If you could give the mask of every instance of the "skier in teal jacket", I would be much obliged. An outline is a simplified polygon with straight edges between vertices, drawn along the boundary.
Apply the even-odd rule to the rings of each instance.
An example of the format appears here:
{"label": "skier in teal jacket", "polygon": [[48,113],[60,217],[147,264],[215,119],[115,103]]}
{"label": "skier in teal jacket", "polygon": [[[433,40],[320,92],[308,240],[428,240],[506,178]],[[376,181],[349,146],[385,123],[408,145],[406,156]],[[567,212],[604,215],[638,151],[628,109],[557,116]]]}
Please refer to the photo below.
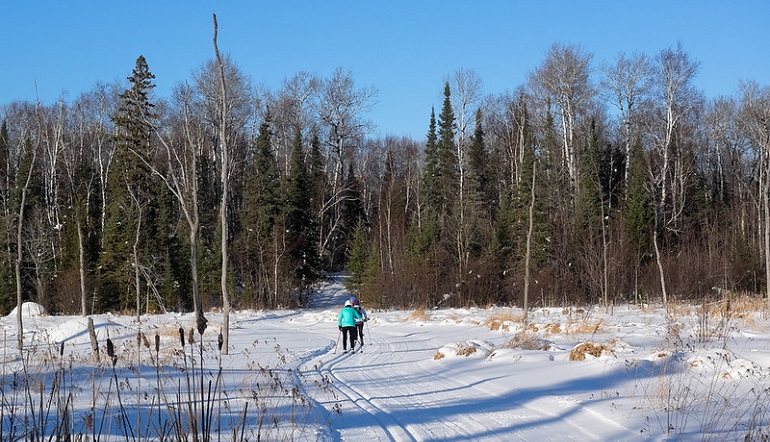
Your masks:
{"label": "skier in teal jacket", "polygon": [[361,315],[353,308],[350,300],[347,300],[343,309],[340,311],[338,319],[338,329],[342,332],[343,342],[343,353],[347,353],[347,342],[349,336],[350,342],[351,353],[355,351],[355,344],[357,335],[356,326],[356,319],[361,320]]}

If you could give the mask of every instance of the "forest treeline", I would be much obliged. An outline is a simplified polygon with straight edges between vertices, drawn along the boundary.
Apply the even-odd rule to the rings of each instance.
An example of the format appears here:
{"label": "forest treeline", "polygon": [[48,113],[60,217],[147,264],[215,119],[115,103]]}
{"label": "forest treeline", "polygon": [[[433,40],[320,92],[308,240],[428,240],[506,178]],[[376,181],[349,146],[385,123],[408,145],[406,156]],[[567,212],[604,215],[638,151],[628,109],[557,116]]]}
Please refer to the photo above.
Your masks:
{"label": "forest treeline", "polygon": [[351,73],[340,67],[328,78],[300,71],[275,90],[258,89],[232,58],[204,63],[166,97],[155,96],[152,69],[141,55],[124,84],[100,84],[70,101],[6,103],[0,107],[0,232],[0,313],[8,313],[20,299],[38,302],[53,312],[87,314],[108,311],[191,311],[197,290],[204,309],[222,307],[224,291],[234,308],[277,308],[303,304],[308,291],[328,272],[346,271],[351,288],[370,306],[407,307],[514,305],[548,303],[584,303],[682,299],[701,300],[738,292],[766,293],[770,242],[770,88],[744,79],[736,95],[707,98],[694,86],[699,66],[679,45],[651,54],[622,54],[599,67],[581,46],[554,44],[525,82],[500,95],[484,95],[482,81],[472,70],[460,69],[435,85],[444,100],[425,110],[425,138],[374,137],[368,111],[376,102],[377,91],[357,85]]}

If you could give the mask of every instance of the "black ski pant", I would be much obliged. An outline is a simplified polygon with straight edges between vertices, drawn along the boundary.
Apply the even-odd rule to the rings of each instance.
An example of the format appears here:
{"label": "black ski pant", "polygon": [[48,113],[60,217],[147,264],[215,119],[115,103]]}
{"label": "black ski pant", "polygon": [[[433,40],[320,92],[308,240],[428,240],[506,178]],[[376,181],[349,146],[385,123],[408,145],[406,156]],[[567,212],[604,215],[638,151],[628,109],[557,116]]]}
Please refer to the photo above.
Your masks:
{"label": "black ski pant", "polygon": [[351,347],[350,347],[352,351],[355,347],[355,343],[357,334],[355,326],[347,326],[342,328],[343,346],[343,350],[347,350],[347,345],[348,337],[349,335]]}
{"label": "black ski pant", "polygon": [[363,340],[364,334],[364,323],[359,323],[361,324],[356,324],[357,332],[358,332],[358,336],[361,342],[361,345],[364,345],[364,338]]}

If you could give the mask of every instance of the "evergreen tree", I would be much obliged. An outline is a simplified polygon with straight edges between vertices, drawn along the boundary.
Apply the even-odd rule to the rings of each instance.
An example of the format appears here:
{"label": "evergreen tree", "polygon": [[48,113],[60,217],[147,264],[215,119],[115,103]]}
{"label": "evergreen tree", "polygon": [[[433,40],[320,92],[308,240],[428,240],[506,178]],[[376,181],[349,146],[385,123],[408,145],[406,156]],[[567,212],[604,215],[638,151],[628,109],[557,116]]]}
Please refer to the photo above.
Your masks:
{"label": "evergreen tree", "polygon": [[198,157],[196,164],[197,169],[199,218],[200,224],[198,253],[197,262],[199,277],[199,287],[202,299],[213,296],[220,292],[220,280],[218,276],[221,271],[221,262],[218,215],[219,193],[219,181],[216,168],[209,155],[201,153]]}
{"label": "evergreen tree", "polygon": [[475,201],[482,207],[491,208],[494,201],[493,191],[491,187],[489,154],[485,143],[482,123],[483,117],[481,109],[476,111],[475,124],[475,129],[471,141],[469,152],[469,172],[468,177],[471,199]]}
{"label": "evergreen tree", "polygon": [[458,159],[456,155],[455,134],[455,117],[451,102],[451,97],[449,83],[447,80],[444,89],[444,98],[442,110],[439,116],[438,127],[437,154],[439,162],[438,172],[441,189],[440,204],[440,214],[445,215],[451,213],[451,208],[455,203],[459,186],[458,179]]}
{"label": "evergreen tree", "polygon": [[104,308],[125,308],[132,304],[135,291],[132,249],[135,240],[136,230],[141,215],[140,246],[144,265],[148,265],[157,244],[157,192],[160,186],[153,178],[151,171],[142,159],[152,161],[151,133],[152,122],[156,117],[153,104],[149,100],[155,76],[150,72],[145,58],[139,55],[132,76],[127,78],[131,86],[119,96],[120,102],[116,113],[112,118],[116,128],[114,156],[107,180],[107,194],[108,200],[103,241],[103,250],[100,261],[102,288],[99,301]]}
{"label": "evergreen tree", "polygon": [[650,192],[642,146],[637,142],[632,147],[629,163],[628,181],[626,194],[624,215],[627,240],[636,257],[637,266],[644,257],[651,253],[652,247],[652,236],[654,225],[654,213],[652,196]]}
{"label": "evergreen tree", "polygon": [[580,177],[579,186],[577,190],[576,221],[576,227],[575,234],[576,238],[592,240],[600,233],[602,218],[601,205],[603,204],[602,191],[599,174],[599,163],[598,136],[596,131],[595,122],[591,122],[591,130],[587,142],[578,157],[578,173]]}
{"label": "evergreen tree", "polygon": [[11,197],[11,183],[13,179],[10,168],[10,157],[9,134],[7,123],[4,119],[0,127],[0,231],[4,232],[0,240],[0,315],[7,315],[16,304],[13,265],[13,258],[11,254],[12,241],[11,237],[12,227],[10,211]]}
{"label": "evergreen tree", "polygon": [[253,146],[253,173],[249,173],[245,179],[243,209],[239,212],[242,228],[238,242],[244,263],[242,271],[248,274],[248,285],[247,290],[253,292],[252,298],[261,306],[269,305],[270,280],[274,229],[279,211],[280,193],[277,168],[272,145],[271,116],[269,110],[259,128],[258,134]]}
{"label": "evergreen tree", "polygon": [[343,190],[342,215],[340,233],[343,237],[341,242],[344,248],[344,253],[347,257],[347,250],[352,242],[354,234],[361,223],[365,226],[368,224],[361,191],[362,184],[355,174],[352,162],[348,167],[348,170]]}
{"label": "evergreen tree", "polygon": [[346,253],[346,272],[348,276],[345,282],[346,288],[352,293],[360,293],[364,285],[369,258],[367,243],[366,227],[363,221],[360,221],[353,232],[351,244]]}
{"label": "evergreen tree", "polygon": [[436,121],[434,109],[431,109],[431,114],[424,155],[424,170],[421,178],[422,182],[421,188],[422,194],[422,198],[425,203],[426,211],[434,214],[439,212],[441,193],[441,183],[440,179],[441,175],[441,161],[438,148],[438,140],[436,130]]}
{"label": "evergreen tree", "polygon": [[313,132],[311,140],[310,149],[308,174],[312,189],[311,194],[313,212],[319,220],[322,210],[325,199],[326,183],[326,175],[324,169],[324,158],[321,149],[321,144],[317,132]]}
{"label": "evergreen tree", "polygon": [[285,220],[289,238],[288,252],[290,257],[289,268],[291,273],[290,280],[294,287],[298,287],[300,304],[303,302],[304,291],[320,277],[320,258],[318,252],[318,240],[317,223],[312,214],[310,187],[304,158],[305,156],[302,141],[301,132],[298,127],[295,132],[295,136],[291,158],[291,168],[287,179],[285,203]]}

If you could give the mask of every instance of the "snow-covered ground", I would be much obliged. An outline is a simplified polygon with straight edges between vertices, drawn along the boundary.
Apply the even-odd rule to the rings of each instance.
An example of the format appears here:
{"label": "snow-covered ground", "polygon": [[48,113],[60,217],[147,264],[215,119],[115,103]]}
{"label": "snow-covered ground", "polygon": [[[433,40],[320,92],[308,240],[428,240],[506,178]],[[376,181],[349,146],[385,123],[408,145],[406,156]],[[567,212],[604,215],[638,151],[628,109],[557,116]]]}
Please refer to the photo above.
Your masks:
{"label": "snow-covered ground", "polygon": [[[210,324],[203,337],[182,346],[179,328],[191,328],[192,316],[169,314],[143,317],[139,324],[130,316],[101,315],[93,317],[103,355],[101,364],[92,363],[85,318],[37,315],[26,311],[24,357],[16,350],[15,315],[0,319],[4,329],[2,396],[3,441],[36,429],[51,435],[56,423],[66,414],[70,434],[90,436],[91,440],[159,440],[158,433],[173,441],[173,416],[217,440],[338,440],[447,441],[768,440],[770,419],[770,331],[765,304],[738,300],[701,306],[640,306],[540,308],[530,311],[528,327],[522,327],[522,310],[505,308],[444,309],[428,311],[371,311],[362,352],[342,355],[336,316],[348,294],[338,278],[332,280],[317,294],[310,309],[280,311],[241,311],[232,313],[229,354],[221,356],[216,346],[221,314],[207,313]],[[114,342],[117,359],[114,368],[103,352],[107,336]],[[148,340],[136,340],[140,330]]]}

